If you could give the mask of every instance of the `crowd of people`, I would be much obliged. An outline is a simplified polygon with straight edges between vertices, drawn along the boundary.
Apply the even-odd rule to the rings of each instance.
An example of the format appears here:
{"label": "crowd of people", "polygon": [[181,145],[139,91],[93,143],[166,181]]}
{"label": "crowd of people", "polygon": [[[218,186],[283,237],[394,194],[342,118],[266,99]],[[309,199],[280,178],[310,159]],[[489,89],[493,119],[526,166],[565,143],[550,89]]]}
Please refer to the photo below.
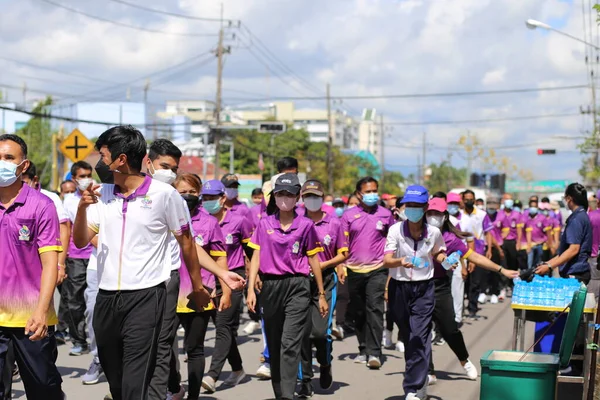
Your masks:
{"label": "crowd of people", "polygon": [[[463,318],[478,319],[479,304],[504,302],[514,279],[532,273],[575,277],[592,287],[600,276],[596,261],[600,239],[600,215],[595,197],[588,199],[584,186],[575,183],[566,188],[564,201],[571,213],[564,223],[557,203],[532,195],[525,206],[509,194],[478,199],[473,191],[429,193],[424,186],[410,185],[401,196],[380,193],[378,181],[370,176],[359,180],[351,196],[333,198],[318,180],[299,181],[297,160],[287,156],[277,163],[278,174],[252,193],[253,208],[239,200],[239,178],[232,174],[204,182],[195,174],[178,172],[182,152],[169,140],[158,139],[149,146],[138,129],[119,125],[104,132],[94,144],[101,157],[95,168],[83,160],[72,164],[70,179],[60,185],[60,195],[41,189],[35,166],[27,157],[27,144],[17,135],[0,134],[0,399],[10,399],[12,376],[20,373],[28,399],[63,400],[62,380],[56,366],[57,345],[71,342],[70,356],[92,355],[92,363],[81,381],[87,385],[97,384],[104,373],[113,399],[198,399],[200,392],[215,393],[226,360],[233,371],[223,382],[225,387],[237,386],[246,376],[237,340],[245,304],[250,320],[241,330],[248,335],[262,329],[264,350],[257,377],[270,380],[276,399],[309,398],[313,395],[313,347],[319,368],[319,385],[326,390],[333,386],[332,342],[354,333],[359,344],[353,361],[375,370],[382,366],[382,346],[404,352],[405,370],[403,385],[407,400],[426,399],[428,386],[436,382],[431,346],[447,343],[471,380],[477,380],[478,370],[471,361],[461,330]],[[179,368],[177,334],[183,328],[188,374],[187,398]],[[210,321],[215,325],[215,342],[210,365],[206,366],[204,341]],[[58,285],[61,306],[55,313],[53,295]],[[398,326],[397,342],[393,343],[393,325]]]}

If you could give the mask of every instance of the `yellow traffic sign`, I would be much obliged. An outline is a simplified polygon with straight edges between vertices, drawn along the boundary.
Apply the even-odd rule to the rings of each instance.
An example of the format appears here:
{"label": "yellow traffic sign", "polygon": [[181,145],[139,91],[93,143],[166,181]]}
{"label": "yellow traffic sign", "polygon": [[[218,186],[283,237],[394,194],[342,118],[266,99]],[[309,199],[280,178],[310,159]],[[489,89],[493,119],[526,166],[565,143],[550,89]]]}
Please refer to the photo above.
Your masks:
{"label": "yellow traffic sign", "polygon": [[85,159],[94,148],[94,144],[82,133],[78,129],[74,129],[68,137],[61,142],[60,148],[61,152],[68,158],[73,162],[76,162]]}

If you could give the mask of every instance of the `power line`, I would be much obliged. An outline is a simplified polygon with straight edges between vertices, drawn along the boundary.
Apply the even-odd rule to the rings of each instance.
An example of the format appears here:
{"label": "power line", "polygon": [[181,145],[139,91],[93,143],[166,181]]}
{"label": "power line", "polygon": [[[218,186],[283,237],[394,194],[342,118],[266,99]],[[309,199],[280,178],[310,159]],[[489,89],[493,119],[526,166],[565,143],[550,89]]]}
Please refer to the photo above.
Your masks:
{"label": "power line", "polygon": [[43,66],[15,59],[3,56],[0,56],[0,59],[6,61],[27,66],[32,68],[46,70],[57,73],[70,76],[71,78],[76,77],[88,80],[99,82],[110,83],[114,83],[114,82],[107,80],[95,77],[94,79],[88,75],[83,74],[79,74],[74,72],[65,71],[51,67]]}
{"label": "power line", "polygon": [[404,122],[400,121],[390,122],[386,122],[386,125],[414,126],[433,125],[449,125],[456,124],[477,123],[500,122],[509,121],[530,120],[550,118],[559,118],[577,116],[582,115],[579,113],[566,113],[562,114],[554,114],[542,115],[524,116],[506,117],[498,118],[478,119],[456,120],[419,121],[412,121]]}
{"label": "power line", "polygon": [[84,12],[50,0],[38,0],[50,4],[54,6],[85,17],[108,23],[119,26],[141,31],[171,35],[179,36],[196,37],[203,37],[216,36],[216,34],[183,33],[170,32],[137,26],[131,25],[117,21],[111,20],[106,18],[100,17]]}
{"label": "power line", "polygon": [[[220,22],[221,20],[220,18],[213,18],[192,16],[188,15],[171,12],[159,10],[131,3],[121,0],[109,0],[117,3],[122,4],[130,7],[135,8],[149,12],[174,17],[191,20],[203,21],[216,22]],[[230,23],[234,22],[234,20],[228,19],[222,19]]]}

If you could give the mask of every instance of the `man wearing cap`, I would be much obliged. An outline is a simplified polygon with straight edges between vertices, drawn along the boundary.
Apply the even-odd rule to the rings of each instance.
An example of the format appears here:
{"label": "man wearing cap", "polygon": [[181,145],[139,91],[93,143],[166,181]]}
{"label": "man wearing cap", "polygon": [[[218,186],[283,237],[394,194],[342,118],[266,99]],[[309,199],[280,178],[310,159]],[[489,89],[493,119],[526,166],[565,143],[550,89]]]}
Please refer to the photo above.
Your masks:
{"label": "man wearing cap", "polygon": [[239,194],[238,189],[240,185],[238,177],[234,174],[227,174],[222,177],[221,181],[225,188],[225,208],[229,210],[235,214],[239,214],[244,217],[249,216],[249,209],[245,203],[240,202],[238,198]]}
{"label": "man wearing cap", "polygon": [[392,213],[384,207],[379,206],[378,181],[370,176],[357,181],[355,193],[359,201],[359,205],[355,208],[346,210],[341,220],[344,232],[348,239],[349,255],[346,265],[348,270],[348,281],[351,303],[354,310],[356,331],[359,344],[359,354],[353,360],[357,363],[368,364],[369,368],[378,369],[381,365],[381,344],[383,333],[384,301],[385,284],[387,279],[387,271],[383,268],[383,253],[389,228],[395,223]]}

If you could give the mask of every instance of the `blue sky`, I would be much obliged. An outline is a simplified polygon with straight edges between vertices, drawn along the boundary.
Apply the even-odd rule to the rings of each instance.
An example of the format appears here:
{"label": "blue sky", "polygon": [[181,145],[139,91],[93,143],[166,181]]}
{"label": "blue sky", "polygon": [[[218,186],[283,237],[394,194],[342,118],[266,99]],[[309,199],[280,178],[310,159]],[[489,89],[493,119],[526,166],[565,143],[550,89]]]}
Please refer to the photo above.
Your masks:
{"label": "blue sky", "polygon": [[[224,68],[224,100],[227,105],[270,96],[321,96],[328,81],[335,96],[456,92],[581,85],[588,83],[584,45],[555,33],[525,29],[526,18],[537,19],[580,38],[584,35],[581,1],[548,0],[408,0],[404,1],[374,0],[224,0],[225,17],[242,20],[243,29],[227,29],[227,44],[233,46]],[[64,105],[79,99],[124,100],[129,86],[131,100],[142,100],[144,77],[197,55],[201,56],[171,73],[150,77],[149,109],[160,109],[167,99],[214,99],[216,62],[208,53],[216,44],[216,37],[179,36],[138,31],[76,15],[40,0],[0,0],[0,56],[25,61],[54,70],[41,69],[0,59],[0,87],[8,87],[9,98],[20,102],[23,82],[38,93],[29,93],[29,98],[53,93]],[[504,156],[539,179],[577,179],[582,157],[576,151],[577,140],[554,137],[578,137],[591,128],[591,117],[573,116],[516,121],[427,125],[429,121],[449,120],[453,121],[572,114],[590,103],[590,89],[578,89],[566,91],[411,99],[345,100],[338,106],[357,116],[363,108],[375,107],[391,122],[422,121],[420,126],[395,126],[386,139],[386,167],[407,173],[414,172],[424,130],[429,140],[427,159],[434,162],[445,159],[459,137],[468,131],[476,135],[484,148],[496,148],[499,158]],[[51,0],[111,21],[167,32],[216,34],[219,24],[157,15],[108,0]],[[187,0],[126,0],[134,4],[193,16],[218,17],[220,2]],[[537,157],[537,147],[558,148],[558,156]],[[454,166],[465,166],[461,153],[453,150],[451,159]],[[245,28],[246,26],[286,67],[274,60]],[[325,107],[324,100],[299,102],[302,107]],[[592,16],[593,35],[589,39],[597,41],[596,17]],[[476,159],[475,170],[485,166]]]}

